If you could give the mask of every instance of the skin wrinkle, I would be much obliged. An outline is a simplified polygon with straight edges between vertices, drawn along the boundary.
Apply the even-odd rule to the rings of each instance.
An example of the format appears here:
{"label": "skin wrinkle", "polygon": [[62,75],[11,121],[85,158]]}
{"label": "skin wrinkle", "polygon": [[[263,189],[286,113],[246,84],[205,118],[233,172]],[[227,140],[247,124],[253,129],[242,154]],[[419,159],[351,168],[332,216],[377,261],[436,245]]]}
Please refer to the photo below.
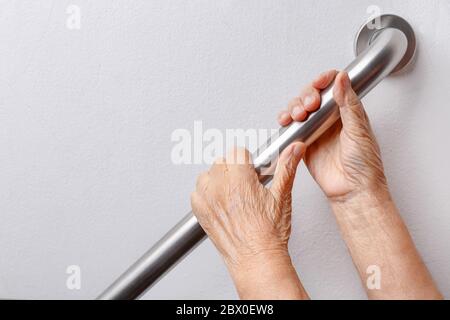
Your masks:
{"label": "skin wrinkle", "polygon": [[[280,155],[272,185],[267,189],[261,184],[251,162],[251,155],[244,149],[234,149],[221,161],[216,162],[207,174],[200,175],[197,184],[197,189],[192,196],[192,206],[197,219],[221,254],[242,299],[309,299],[307,294],[292,264],[288,250],[288,243],[291,231],[292,201],[292,189],[297,167],[304,153],[306,166],[327,197],[343,237],[369,298],[374,299],[441,299],[441,295],[415,247],[411,237],[391,197],[384,172],[380,149],[373,133],[367,114],[352,88],[347,73],[331,70],[318,77],[288,104],[288,108],[280,113],[278,119],[283,127],[294,121],[304,121],[320,104],[320,91],[335,80],[333,95],[341,113],[340,120],[305,151],[305,147],[300,143],[290,146]],[[378,266],[381,270],[381,288],[373,291],[365,285],[369,275],[365,272],[369,266]],[[314,101],[304,106],[306,96],[312,97]],[[297,105],[304,110],[298,114],[292,112]],[[295,153],[297,146],[301,152]]]}
{"label": "skin wrinkle", "polygon": [[[398,274],[401,270],[396,269],[393,260],[387,252],[387,248],[381,246],[373,248],[377,251],[377,256],[381,257],[380,261],[385,261],[381,264],[377,261],[373,261],[372,265],[377,265],[381,268],[382,274],[387,274],[389,282],[395,282],[395,279],[393,279],[393,275]],[[355,251],[364,251],[372,249],[374,243],[376,243],[377,239],[373,234],[369,233],[364,233],[364,236],[358,237],[359,241],[354,243]],[[368,264],[363,267],[359,269],[360,273],[364,273],[367,268],[370,264]],[[384,233],[389,238],[389,233],[382,227],[379,233]],[[389,272],[382,272],[387,269],[393,269]],[[391,217],[387,215],[386,219],[391,219]],[[381,285],[383,286],[383,276],[381,281],[382,281]],[[393,241],[393,239],[391,238],[388,240]],[[403,291],[406,292],[403,287],[402,288]]]}

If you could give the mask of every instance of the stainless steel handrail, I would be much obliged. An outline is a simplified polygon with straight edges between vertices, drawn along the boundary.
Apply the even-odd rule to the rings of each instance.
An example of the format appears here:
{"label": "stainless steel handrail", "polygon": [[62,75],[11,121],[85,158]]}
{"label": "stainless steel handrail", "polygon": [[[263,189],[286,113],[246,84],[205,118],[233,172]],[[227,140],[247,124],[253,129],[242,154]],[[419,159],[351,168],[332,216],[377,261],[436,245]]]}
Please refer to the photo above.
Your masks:
{"label": "stainless steel handrail", "polygon": [[[415,48],[415,40],[413,30],[406,21],[399,17],[392,15],[385,15],[381,17],[382,25],[375,30],[371,30],[375,19],[363,26],[358,35],[358,41],[362,40],[368,43],[359,43],[356,50],[362,50],[355,60],[344,70],[348,72],[353,88],[361,99],[382,80],[394,71],[404,67],[412,58]],[[194,215],[190,212],[158,242],[97,298],[102,299],[136,299],[154,284],[179,261],[198,245],[206,236],[203,230],[198,223]],[[270,140],[263,152],[258,152],[254,159],[255,168],[260,172],[263,167],[266,175],[261,178],[262,182],[266,184],[271,180],[271,176],[265,171],[273,168],[278,154],[294,141],[302,141],[310,145],[339,119],[339,110],[333,98],[333,84],[321,93],[321,107],[306,123],[293,123],[288,128],[281,131],[277,138]]]}

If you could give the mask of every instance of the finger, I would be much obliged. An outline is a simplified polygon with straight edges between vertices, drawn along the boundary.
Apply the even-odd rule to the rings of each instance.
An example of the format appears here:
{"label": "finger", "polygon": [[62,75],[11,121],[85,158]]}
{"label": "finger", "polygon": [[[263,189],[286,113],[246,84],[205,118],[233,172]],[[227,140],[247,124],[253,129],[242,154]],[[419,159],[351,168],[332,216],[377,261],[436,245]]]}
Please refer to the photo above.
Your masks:
{"label": "finger", "polygon": [[275,198],[280,201],[285,196],[289,194],[292,190],[293,184],[295,177],[298,165],[304,154],[306,150],[306,145],[301,142],[296,142],[291,145],[285,150],[282,153],[279,158],[271,187],[270,189]]}
{"label": "finger", "polygon": [[312,86],[318,90],[322,90],[328,87],[332,82],[335,78],[339,71],[335,70],[330,70],[321,74],[312,82]]}
{"label": "finger", "polygon": [[226,157],[226,163],[229,176],[234,177],[239,176],[240,179],[242,177],[247,179],[257,177],[253,164],[252,157],[250,153],[247,149],[243,148],[234,147],[234,148],[230,150]]}
{"label": "finger", "polygon": [[247,149],[239,147],[234,147],[227,153],[225,161],[226,161],[227,166],[232,165],[244,165],[248,166],[252,165],[252,157],[250,153]]}
{"label": "finger", "polygon": [[215,161],[209,170],[209,175],[212,179],[216,179],[220,177],[223,177],[225,173],[227,170],[227,166],[225,158],[221,157],[215,160]]}
{"label": "finger", "polygon": [[278,121],[281,126],[286,126],[293,122],[291,121],[293,120],[289,112],[285,110],[284,110],[280,112],[278,116]]}
{"label": "finger", "polygon": [[213,189],[217,184],[221,185],[225,184],[226,174],[228,170],[225,158],[218,158],[214,163],[209,170],[209,177],[211,181]]}
{"label": "finger", "polygon": [[301,99],[298,97],[291,100],[291,101],[288,106],[288,109],[292,119],[295,121],[300,121],[298,122],[304,121],[307,117],[307,113],[303,106]]}
{"label": "finger", "polygon": [[314,112],[318,110],[320,106],[320,103],[321,99],[319,90],[318,90],[311,85],[304,88],[300,96],[301,100],[302,100],[305,111],[310,112]]}
{"label": "finger", "polygon": [[341,118],[344,130],[350,133],[356,130],[360,130],[365,128],[367,120],[363,106],[359,98],[352,88],[350,80],[346,72],[340,72],[336,78],[333,92],[334,98],[339,107],[340,111]]}

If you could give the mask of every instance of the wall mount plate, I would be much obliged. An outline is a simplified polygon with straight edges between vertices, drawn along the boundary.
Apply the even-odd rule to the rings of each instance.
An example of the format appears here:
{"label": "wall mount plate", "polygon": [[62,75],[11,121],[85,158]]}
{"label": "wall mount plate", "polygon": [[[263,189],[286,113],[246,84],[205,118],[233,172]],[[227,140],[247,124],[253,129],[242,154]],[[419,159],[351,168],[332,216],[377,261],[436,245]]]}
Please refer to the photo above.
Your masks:
{"label": "wall mount plate", "polygon": [[389,14],[385,14],[374,18],[363,25],[357,33],[354,43],[354,54],[357,56],[369,47],[371,43],[383,29],[390,28],[395,28],[401,30],[405,35],[407,37],[408,45],[405,55],[396,68],[392,71],[391,75],[396,74],[403,70],[413,61],[416,50],[416,40],[413,28],[411,26],[406,20],[396,15]]}

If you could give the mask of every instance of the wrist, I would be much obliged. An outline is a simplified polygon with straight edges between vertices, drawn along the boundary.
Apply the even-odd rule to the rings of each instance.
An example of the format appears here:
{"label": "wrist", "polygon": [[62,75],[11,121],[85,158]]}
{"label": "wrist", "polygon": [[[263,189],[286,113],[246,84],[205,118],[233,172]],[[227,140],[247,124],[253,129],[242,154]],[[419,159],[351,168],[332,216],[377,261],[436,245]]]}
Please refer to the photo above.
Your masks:
{"label": "wrist", "polygon": [[254,252],[250,254],[240,254],[232,259],[225,259],[225,263],[228,269],[232,275],[237,274],[251,274],[256,272],[263,267],[267,269],[274,269],[278,267],[287,267],[293,265],[287,248],[281,248],[277,249],[269,250],[267,249]]}
{"label": "wrist", "polygon": [[259,254],[246,257],[245,262],[231,265],[227,265],[241,299],[249,299],[253,300],[268,299],[307,299],[309,298],[300,281],[287,251],[283,252],[275,252]]}
{"label": "wrist", "polygon": [[349,208],[372,207],[379,207],[388,202],[392,202],[392,198],[388,189],[383,187],[378,188],[364,189],[353,191],[341,196],[337,196],[329,198],[328,199],[332,207],[341,208]]}
{"label": "wrist", "polygon": [[374,191],[362,191],[342,197],[333,199],[330,199],[330,204],[338,223],[348,231],[366,231],[374,226],[387,219],[390,219],[397,214],[397,210],[390,194],[388,190],[382,189]]}

